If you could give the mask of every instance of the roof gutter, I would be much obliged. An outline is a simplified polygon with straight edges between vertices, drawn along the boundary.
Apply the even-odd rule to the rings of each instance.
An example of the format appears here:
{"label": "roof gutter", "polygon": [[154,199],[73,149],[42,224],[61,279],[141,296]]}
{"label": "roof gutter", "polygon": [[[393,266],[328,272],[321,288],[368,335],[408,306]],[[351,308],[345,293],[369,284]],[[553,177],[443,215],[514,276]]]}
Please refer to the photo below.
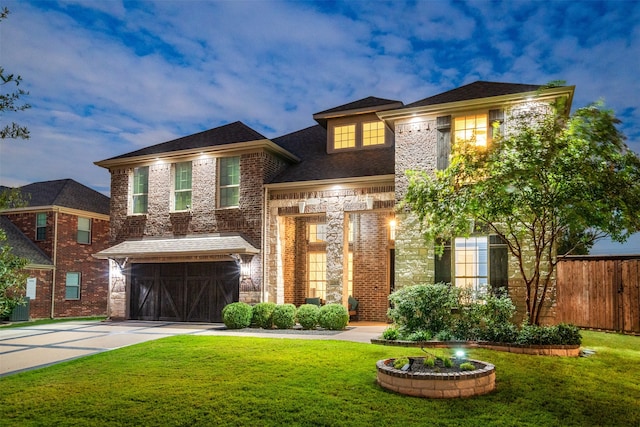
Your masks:
{"label": "roof gutter", "polygon": [[561,96],[568,96],[567,109],[570,110],[574,94],[575,86],[561,86],[537,91],[523,92],[512,94],[481,98],[429,105],[378,112],[377,115],[382,120],[392,123],[397,120],[409,118],[419,115],[425,115],[435,113],[441,115],[458,111],[474,109],[496,105],[511,105],[516,104],[528,99],[539,101],[557,98]]}
{"label": "roof gutter", "polygon": [[166,160],[170,160],[209,154],[213,155],[236,154],[246,151],[252,151],[258,149],[263,149],[278,155],[290,161],[299,162],[301,159],[268,139],[259,140],[226,144],[218,146],[210,146],[181,150],[127,157],[118,157],[94,162],[95,165],[108,169],[114,166],[120,166],[137,164],[154,161],[159,159]]}

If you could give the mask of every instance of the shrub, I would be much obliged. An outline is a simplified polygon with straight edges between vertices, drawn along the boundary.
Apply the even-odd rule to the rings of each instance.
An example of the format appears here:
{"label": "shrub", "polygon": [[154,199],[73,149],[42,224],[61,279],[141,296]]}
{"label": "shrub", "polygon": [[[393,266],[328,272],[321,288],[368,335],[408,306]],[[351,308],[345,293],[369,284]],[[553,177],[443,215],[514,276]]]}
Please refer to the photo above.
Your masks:
{"label": "shrub", "polygon": [[271,329],[273,326],[273,322],[272,315],[275,308],[277,304],[270,302],[262,302],[257,304],[253,308],[253,315],[251,323],[253,326],[265,329]]}
{"label": "shrub", "polygon": [[451,358],[445,357],[442,359],[444,367],[449,368],[453,367],[453,362]]}
{"label": "shrub", "polygon": [[474,365],[470,362],[465,362],[461,364],[460,364],[459,368],[463,371],[472,371],[476,369],[475,365]]}
{"label": "shrub", "polygon": [[395,359],[393,363],[394,368],[396,369],[400,369],[409,363],[409,359],[406,357],[400,357],[402,358]]}
{"label": "shrub", "polygon": [[423,330],[419,330],[411,333],[407,335],[403,336],[403,338],[409,341],[419,342],[420,341],[427,341],[431,340],[432,336],[432,335],[429,331]]}
{"label": "shrub", "polygon": [[519,331],[516,342],[525,345],[579,345],[581,342],[581,336],[578,328],[574,325],[562,324],[550,326],[544,326],[524,324]]}
{"label": "shrub", "polygon": [[453,340],[454,337],[451,331],[447,330],[441,330],[435,335],[436,340],[443,341],[449,341]]}
{"label": "shrub", "polygon": [[235,302],[225,306],[222,311],[223,321],[227,328],[232,329],[241,329],[250,326],[252,317],[253,310],[251,306],[243,302]]}
{"label": "shrub", "polygon": [[557,336],[560,343],[566,345],[580,345],[582,341],[582,337],[580,333],[580,330],[577,326],[570,324],[561,323],[557,325]]}
{"label": "shrub", "polygon": [[295,325],[296,307],[292,304],[284,304],[282,305],[277,305],[274,309],[272,315],[273,324],[279,329],[287,329],[291,328]]}
{"label": "shrub", "polygon": [[411,333],[417,331],[428,331],[432,336],[442,330],[452,330],[454,316],[451,309],[458,307],[459,289],[445,284],[441,283],[423,285],[409,286],[401,289],[388,296],[393,306],[389,311],[389,316],[400,328],[403,333]]}
{"label": "shrub", "polygon": [[349,315],[347,309],[340,304],[328,304],[321,307],[318,322],[321,327],[330,330],[342,330],[347,326],[349,319]]}
{"label": "shrub", "polygon": [[320,313],[320,309],[317,305],[313,304],[304,304],[299,307],[296,315],[298,323],[302,326],[303,329],[313,329],[318,325],[318,321]]}
{"label": "shrub", "polygon": [[391,326],[384,330],[382,335],[383,339],[390,340],[398,340],[399,338],[399,331],[397,327],[395,326]]}

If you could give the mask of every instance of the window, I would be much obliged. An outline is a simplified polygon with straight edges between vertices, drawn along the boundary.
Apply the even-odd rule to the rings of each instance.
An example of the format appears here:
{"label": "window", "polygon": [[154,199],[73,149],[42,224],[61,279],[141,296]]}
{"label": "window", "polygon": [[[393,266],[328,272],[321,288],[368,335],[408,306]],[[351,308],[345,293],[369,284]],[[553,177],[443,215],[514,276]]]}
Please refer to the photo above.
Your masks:
{"label": "window", "polygon": [[435,283],[452,283],[458,286],[469,288],[478,292],[486,292],[488,284],[494,290],[508,288],[508,266],[509,260],[507,244],[497,234],[488,236],[475,236],[468,239],[462,238],[454,239],[453,249],[450,241],[445,243],[443,255],[435,257]]}
{"label": "window", "polygon": [[219,207],[234,207],[239,206],[239,195],[240,173],[240,157],[230,157],[226,158],[221,158],[219,162]]}
{"label": "window", "polygon": [[[326,243],[326,239],[327,225],[323,223],[310,223],[308,226],[308,243]],[[349,224],[349,243],[353,243],[355,233],[352,221]]]}
{"label": "window", "polygon": [[380,121],[375,122],[371,122],[363,123],[363,146],[381,145],[385,143],[385,134],[384,123]]}
{"label": "window", "polygon": [[81,273],[77,272],[69,272],[66,274],[65,293],[65,299],[70,300],[80,300],[80,293]]}
{"label": "window", "polygon": [[317,298],[326,299],[326,252],[308,252],[308,298]]}
{"label": "window", "polygon": [[485,235],[481,237],[459,238],[455,239],[454,269],[455,273],[455,286],[470,289],[476,293],[486,293],[488,285],[488,239]]}
{"label": "window", "polygon": [[91,218],[78,217],[77,240],[78,243],[87,244],[91,243]]}
{"label": "window", "polygon": [[46,230],[47,214],[45,213],[37,213],[36,218],[36,239],[37,241],[41,241],[46,239]]}
{"label": "window", "polygon": [[192,184],[192,163],[190,162],[175,163],[174,197],[174,211],[183,211],[191,208]]}
{"label": "window", "polygon": [[483,114],[480,114],[457,117],[454,119],[455,133],[455,141],[471,141],[477,146],[486,146],[487,142],[487,113]]}
{"label": "window", "polygon": [[147,213],[148,205],[148,186],[149,166],[144,167],[139,167],[134,169],[133,176],[132,210],[133,214],[138,214]]}
{"label": "window", "polygon": [[334,127],[334,149],[355,148],[355,125],[348,125],[344,126],[338,126]]}

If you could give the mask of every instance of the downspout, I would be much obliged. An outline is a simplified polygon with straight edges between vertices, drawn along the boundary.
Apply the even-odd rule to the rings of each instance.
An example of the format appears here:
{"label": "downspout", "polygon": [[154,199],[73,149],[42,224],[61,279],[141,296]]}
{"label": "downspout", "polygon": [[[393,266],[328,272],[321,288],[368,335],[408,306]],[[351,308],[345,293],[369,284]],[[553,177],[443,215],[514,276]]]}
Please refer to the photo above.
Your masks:
{"label": "downspout", "polygon": [[57,253],[58,231],[58,210],[57,207],[54,211],[54,236],[52,256],[53,266],[53,273],[51,295],[51,307],[50,318],[53,319],[55,315],[55,295],[56,287],[57,265]]}

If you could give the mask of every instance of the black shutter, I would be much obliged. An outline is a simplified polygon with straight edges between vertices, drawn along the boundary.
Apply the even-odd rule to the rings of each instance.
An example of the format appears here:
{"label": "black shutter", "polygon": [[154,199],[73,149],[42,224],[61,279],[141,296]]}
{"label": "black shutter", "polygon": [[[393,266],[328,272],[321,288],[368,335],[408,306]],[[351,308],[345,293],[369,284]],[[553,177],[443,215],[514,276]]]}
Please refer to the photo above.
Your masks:
{"label": "black shutter", "polygon": [[489,239],[489,260],[490,264],[489,269],[489,275],[491,288],[494,290],[501,288],[508,289],[508,249],[506,244],[498,235],[492,235]]}
{"label": "black shutter", "polygon": [[435,255],[435,269],[434,273],[435,278],[434,283],[452,283],[452,273],[451,244],[447,243],[444,247],[444,251],[442,256]]}
{"label": "black shutter", "polygon": [[492,139],[497,136],[494,129],[494,123],[499,123],[498,132],[499,134],[503,134],[504,130],[504,111],[500,109],[489,110],[489,116],[490,138]]}
{"label": "black shutter", "polygon": [[449,164],[449,158],[451,151],[451,116],[443,116],[441,117],[437,117],[436,123],[437,133],[437,162],[436,166],[438,170],[443,170],[447,168]]}

